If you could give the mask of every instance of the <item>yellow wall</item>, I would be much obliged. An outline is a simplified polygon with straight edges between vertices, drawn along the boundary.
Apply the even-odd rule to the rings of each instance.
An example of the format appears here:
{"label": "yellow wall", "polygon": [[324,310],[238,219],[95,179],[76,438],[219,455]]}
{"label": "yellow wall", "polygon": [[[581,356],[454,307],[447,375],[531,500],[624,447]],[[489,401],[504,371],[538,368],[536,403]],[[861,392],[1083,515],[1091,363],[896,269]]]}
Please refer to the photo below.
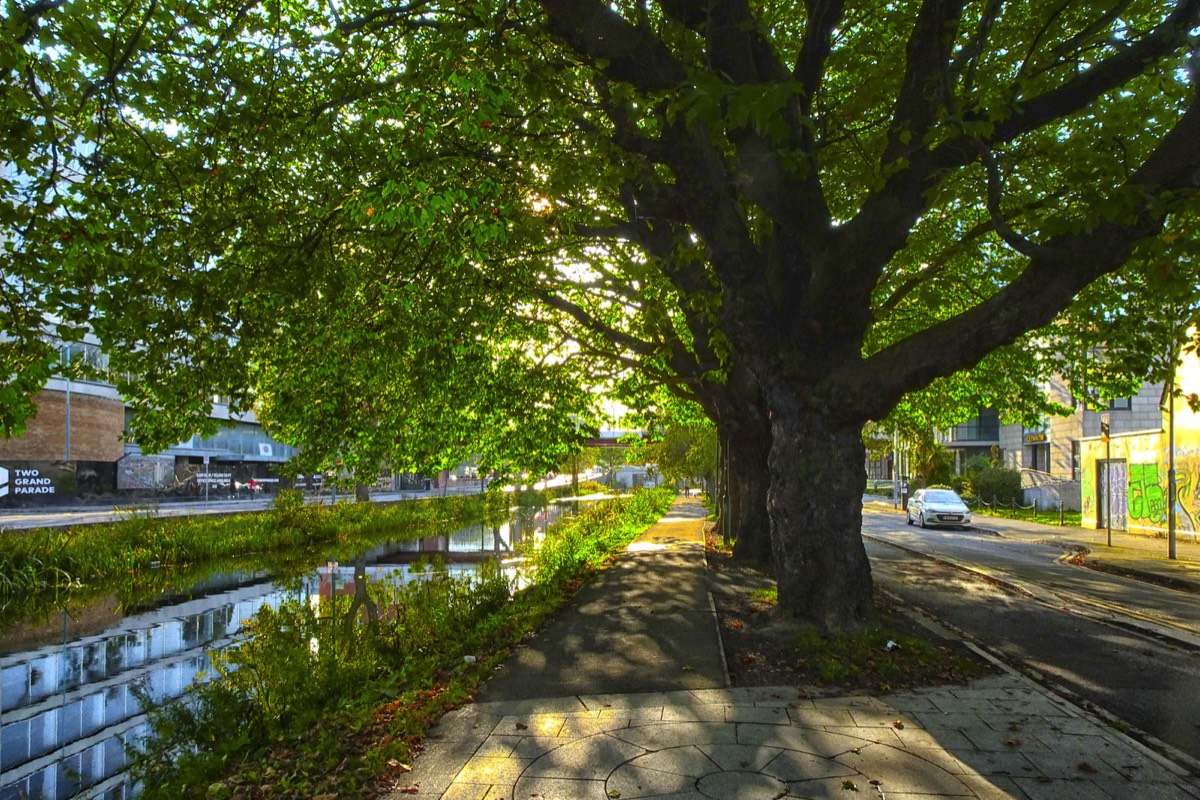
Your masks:
{"label": "yellow wall", "polygon": [[[1125,461],[1127,484],[1124,498],[1114,498],[1114,524],[1121,510],[1125,512],[1129,532],[1158,533],[1167,531],[1167,508],[1168,438],[1165,414],[1163,432],[1112,437],[1111,459]],[[1185,398],[1175,400],[1175,461],[1177,480],[1175,505],[1178,531],[1200,532],[1200,415],[1191,411]],[[1081,441],[1082,478],[1081,483],[1083,526],[1094,527],[1098,524],[1096,478],[1097,464],[1103,469],[1106,445],[1097,438]],[[1188,356],[1180,368],[1177,379],[1184,394],[1200,393],[1200,363],[1195,356]]]}

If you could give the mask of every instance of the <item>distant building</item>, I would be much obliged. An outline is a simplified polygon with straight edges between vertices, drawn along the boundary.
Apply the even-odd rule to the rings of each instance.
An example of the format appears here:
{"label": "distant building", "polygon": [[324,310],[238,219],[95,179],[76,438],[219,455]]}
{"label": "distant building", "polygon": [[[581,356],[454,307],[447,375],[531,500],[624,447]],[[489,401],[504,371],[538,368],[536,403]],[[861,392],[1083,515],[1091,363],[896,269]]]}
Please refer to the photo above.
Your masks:
{"label": "distant building", "polygon": [[[1111,434],[1107,442],[1100,436],[1099,423],[1080,443],[1082,521],[1085,526],[1107,528],[1110,515],[1112,529],[1160,536],[1168,530],[1168,504],[1175,504],[1176,530],[1183,536],[1194,539],[1200,531],[1200,415],[1192,411],[1185,400],[1177,399],[1174,405],[1174,437],[1170,435],[1171,419],[1167,408],[1160,408],[1156,399],[1153,408],[1145,408],[1138,414],[1138,403],[1131,409],[1115,409],[1109,412]],[[1194,352],[1186,356],[1177,374],[1177,383],[1184,394],[1200,394],[1200,362]],[[1167,482],[1173,444],[1176,475],[1175,497],[1171,498]],[[1122,412],[1133,412],[1133,423],[1118,427]]]}
{"label": "distant building", "polygon": [[[1097,498],[1103,496],[1103,486],[1097,489],[1096,463],[1104,464],[1104,455],[1097,455],[1102,416],[1108,416],[1112,445],[1112,481],[1114,485],[1114,522],[1119,528],[1149,533],[1165,529],[1165,511],[1159,516],[1145,498],[1155,493],[1156,475],[1164,498],[1166,491],[1166,411],[1162,408],[1164,384],[1143,384],[1134,396],[1111,399],[1104,410],[1085,409],[1062,380],[1052,380],[1044,389],[1051,400],[1074,410],[1071,415],[1046,417],[1039,426],[1003,425],[995,409],[985,409],[977,416],[941,434],[941,442],[954,456],[955,471],[960,474],[972,457],[998,458],[1003,466],[1020,471],[1027,505],[1036,500],[1041,509],[1066,509],[1084,512],[1084,525],[1103,525],[1103,514],[1097,517]],[[1176,456],[1190,457],[1191,447],[1200,445],[1200,425],[1189,410],[1176,411],[1176,426],[1183,428],[1182,438],[1177,437]],[[1180,374],[1196,384],[1190,391],[1200,391],[1200,366],[1193,355],[1186,360]],[[1200,474],[1199,462],[1189,474]]]}
{"label": "distant building", "polygon": [[[157,453],[143,453],[135,440],[127,440],[129,411],[113,384],[102,381],[82,381],[53,377],[37,398],[38,411],[19,438],[0,439],[0,505],[48,505],[91,498],[102,499],[119,493],[129,495],[203,495],[207,484],[210,493],[246,492],[245,485],[252,477],[259,487],[271,492],[281,478],[278,468],[293,456],[293,449],[265,434],[253,414],[231,416],[226,404],[215,402],[212,417],[233,423],[207,439],[195,436]],[[64,360],[88,360],[103,374],[105,364],[97,343],[87,341],[61,344]]]}

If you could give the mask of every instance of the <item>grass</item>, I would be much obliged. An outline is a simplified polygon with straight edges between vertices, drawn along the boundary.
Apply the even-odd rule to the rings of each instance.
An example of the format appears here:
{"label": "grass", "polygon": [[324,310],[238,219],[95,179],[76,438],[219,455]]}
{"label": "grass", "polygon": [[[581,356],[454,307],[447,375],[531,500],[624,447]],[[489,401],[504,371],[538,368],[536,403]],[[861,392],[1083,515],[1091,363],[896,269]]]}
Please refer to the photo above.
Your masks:
{"label": "grass", "polygon": [[506,577],[496,568],[484,568],[476,578],[455,577],[435,568],[429,580],[407,584],[367,586],[364,594],[314,605],[303,599],[261,612],[246,623],[255,638],[215,655],[212,669],[222,679],[193,687],[187,700],[150,709],[156,735],[136,760],[135,773],[147,798],[308,798],[320,795],[363,796],[401,776],[423,733],[444,712],[470,700],[471,694],[515,646],[567,601],[580,582],[667,510],[673,493],[651,489],[627,498],[609,500],[551,527],[543,546],[528,556],[536,566],[533,585],[510,596]]}
{"label": "grass", "polygon": [[945,650],[926,641],[904,633],[886,623],[857,634],[824,635],[812,629],[799,633],[795,642],[798,665],[813,676],[817,685],[866,685],[885,693],[897,685],[924,684],[932,671],[938,673],[934,677],[944,680],[962,679],[982,673],[974,662],[964,657],[948,656]]}
{"label": "grass", "polygon": [[777,587],[773,587],[758,589],[751,592],[750,600],[772,606],[778,606],[778,592]]}
{"label": "grass", "polygon": [[997,508],[979,508],[973,509],[973,514],[980,516],[991,516],[1001,518],[1031,521],[1049,525],[1056,525],[1081,527],[1081,511],[1062,510],[1061,517],[1058,509],[1039,509],[1035,515],[1032,508],[1019,507],[1015,510],[1001,506]]}
{"label": "grass", "polygon": [[482,516],[484,500],[479,496],[452,496],[399,504],[341,503],[332,506],[305,504],[297,493],[282,493],[272,510],[237,515],[154,518],[146,510],[128,512],[113,524],[0,532],[0,619],[9,620],[38,605],[70,603],[73,594],[107,589],[128,577],[156,573],[162,577],[178,570],[252,555],[265,556],[302,552],[395,535],[397,531],[420,528],[422,536],[447,533]]}
{"label": "grass", "polygon": [[761,575],[748,567],[731,565],[726,559],[710,560],[710,567],[719,571],[732,570],[724,590],[714,593],[726,654],[735,686],[797,685],[828,693],[854,692],[885,693],[900,689],[962,682],[990,673],[991,666],[958,641],[931,640],[926,630],[895,605],[895,601],[877,592],[874,598],[876,623],[862,632],[827,634],[779,613],[777,587],[750,588],[747,584],[758,583]]}
{"label": "grass", "polygon": [[[975,663],[968,659],[949,656],[945,650],[897,629],[885,619],[882,624],[860,633],[827,635],[810,628],[799,633],[793,642],[798,666],[812,674],[818,685],[860,684],[865,682],[884,691],[890,690],[892,684],[910,683],[920,674],[935,670],[951,678],[956,672],[968,677],[977,674]],[[751,591],[750,600],[770,606],[777,606],[778,596],[775,586]]]}

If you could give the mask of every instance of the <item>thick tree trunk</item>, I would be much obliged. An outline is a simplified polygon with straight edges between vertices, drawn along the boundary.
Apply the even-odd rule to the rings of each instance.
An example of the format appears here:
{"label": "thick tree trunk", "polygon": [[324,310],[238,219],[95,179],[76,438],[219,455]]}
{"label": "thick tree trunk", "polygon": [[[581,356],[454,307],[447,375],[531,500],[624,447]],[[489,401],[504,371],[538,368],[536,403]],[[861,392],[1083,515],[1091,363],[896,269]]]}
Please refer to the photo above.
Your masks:
{"label": "thick tree trunk", "polygon": [[771,396],[772,442],[769,459],[770,481],[768,504],[772,525],[772,540],[781,611],[812,623],[824,631],[850,631],[862,629],[874,619],[871,571],[861,536],[862,514],[861,498],[865,485],[865,456],[859,423],[833,425],[826,415],[804,408],[792,392],[780,391]]}
{"label": "thick tree trunk", "polygon": [[767,491],[769,484],[767,464],[771,438],[771,425],[759,382],[743,364],[732,364],[727,383],[704,385],[700,392],[706,412],[716,422],[721,440],[725,490],[728,494],[727,517],[722,517],[722,533],[735,539],[734,558],[769,570],[773,568],[770,536],[771,523],[767,510]]}
{"label": "thick tree trunk", "polygon": [[771,538],[771,521],[766,504],[770,479],[767,467],[771,441],[769,422],[764,416],[748,415],[733,425],[728,441],[732,521],[732,531],[735,538],[734,559],[773,570],[773,560]]}
{"label": "thick tree trunk", "polygon": [[728,466],[728,440],[721,432],[718,424],[718,438],[719,443],[718,454],[717,481],[715,503],[717,511],[715,524],[713,530],[715,536],[720,536],[723,546],[727,548],[732,548],[730,516],[729,511],[731,506],[730,481],[730,472]]}

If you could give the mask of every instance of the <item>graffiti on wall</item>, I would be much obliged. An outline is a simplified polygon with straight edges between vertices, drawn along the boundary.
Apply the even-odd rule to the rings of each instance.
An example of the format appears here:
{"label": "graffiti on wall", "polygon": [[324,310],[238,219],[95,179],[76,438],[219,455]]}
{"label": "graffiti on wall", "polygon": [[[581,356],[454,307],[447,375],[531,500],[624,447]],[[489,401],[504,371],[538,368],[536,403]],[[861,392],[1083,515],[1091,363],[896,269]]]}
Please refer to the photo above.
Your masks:
{"label": "graffiti on wall", "polygon": [[1097,440],[1083,442],[1081,457],[1081,496],[1084,524],[1103,526],[1104,509],[1096,507],[1103,496],[1105,456],[1110,454],[1114,462],[1127,461],[1125,492],[1121,490],[1119,475],[1113,474],[1114,493],[1113,522],[1119,520],[1119,504],[1126,507],[1129,528],[1137,530],[1165,531],[1168,526],[1168,502],[1173,501],[1178,531],[1200,532],[1200,416],[1188,419],[1186,427],[1181,413],[1176,428],[1175,455],[1176,483],[1175,496],[1171,499],[1168,486],[1169,442],[1165,432],[1113,437],[1109,447]]}
{"label": "graffiti on wall", "polygon": [[1195,531],[1200,530],[1200,521],[1197,517],[1200,510],[1200,483],[1197,479],[1200,475],[1200,447],[1190,447],[1176,450],[1176,485],[1175,504],[1178,530]]}
{"label": "graffiti on wall", "polygon": [[1160,483],[1157,463],[1129,464],[1128,481],[1128,513],[1131,520],[1147,524],[1162,523],[1167,517],[1166,491]]}

